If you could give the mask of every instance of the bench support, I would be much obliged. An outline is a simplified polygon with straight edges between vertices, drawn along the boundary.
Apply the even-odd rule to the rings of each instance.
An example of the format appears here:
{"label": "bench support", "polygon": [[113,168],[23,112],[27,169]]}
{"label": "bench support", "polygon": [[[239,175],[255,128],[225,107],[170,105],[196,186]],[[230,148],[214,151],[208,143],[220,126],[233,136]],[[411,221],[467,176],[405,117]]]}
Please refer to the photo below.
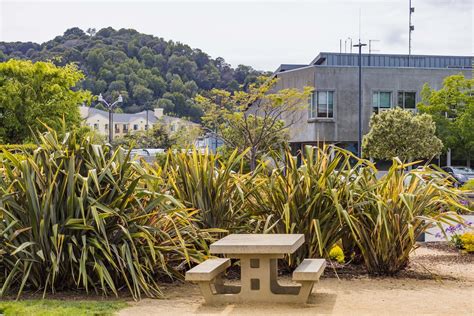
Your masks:
{"label": "bench support", "polygon": [[284,303],[306,303],[313,288],[314,281],[307,280],[297,281],[302,285],[290,286],[284,286],[279,284],[277,278],[277,259],[284,257],[281,255],[234,255],[240,259],[241,267],[241,285],[225,285],[222,278],[222,273],[211,280],[201,281],[197,281],[205,299],[208,304],[240,303],[251,302]]}

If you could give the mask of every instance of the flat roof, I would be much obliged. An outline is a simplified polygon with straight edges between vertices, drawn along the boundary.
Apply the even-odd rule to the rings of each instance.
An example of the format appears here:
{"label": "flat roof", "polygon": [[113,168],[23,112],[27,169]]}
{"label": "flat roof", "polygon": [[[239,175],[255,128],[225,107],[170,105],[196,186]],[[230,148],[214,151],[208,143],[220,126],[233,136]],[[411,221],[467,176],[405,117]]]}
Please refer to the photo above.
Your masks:
{"label": "flat roof", "polygon": [[281,64],[275,72],[282,72],[290,70],[298,69],[299,68],[306,67],[309,65],[305,64]]}
{"label": "flat roof", "polygon": [[[362,66],[367,67],[384,67],[397,68],[401,67],[422,68],[448,68],[471,69],[473,64],[473,56],[453,56],[431,55],[415,55],[393,54],[361,54],[362,62]],[[358,66],[359,55],[356,53],[341,53],[321,52],[309,65],[332,66]]]}
{"label": "flat roof", "polygon": [[[362,64],[363,67],[401,68],[420,68],[455,69],[473,69],[473,56],[458,56],[436,55],[417,55],[395,54],[361,54]],[[308,64],[281,64],[274,73],[278,73],[295,70],[306,67],[317,66],[358,66],[358,61],[359,57],[358,53],[345,53],[321,52]]]}

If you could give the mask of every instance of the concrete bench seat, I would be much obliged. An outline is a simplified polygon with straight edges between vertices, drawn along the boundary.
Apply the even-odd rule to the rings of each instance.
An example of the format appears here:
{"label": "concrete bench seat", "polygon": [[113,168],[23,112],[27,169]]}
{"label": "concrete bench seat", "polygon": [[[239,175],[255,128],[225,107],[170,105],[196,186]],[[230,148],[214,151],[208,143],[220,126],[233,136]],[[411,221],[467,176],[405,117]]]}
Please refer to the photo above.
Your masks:
{"label": "concrete bench seat", "polygon": [[224,258],[216,258],[214,259],[209,259],[203,262],[197,266],[186,272],[185,279],[186,281],[205,282],[209,282],[225,271],[231,265],[230,259]]}
{"label": "concrete bench seat", "polygon": [[298,266],[296,270],[294,270],[292,278],[295,281],[318,281],[324,270],[326,266],[326,259],[304,259],[302,263]]}

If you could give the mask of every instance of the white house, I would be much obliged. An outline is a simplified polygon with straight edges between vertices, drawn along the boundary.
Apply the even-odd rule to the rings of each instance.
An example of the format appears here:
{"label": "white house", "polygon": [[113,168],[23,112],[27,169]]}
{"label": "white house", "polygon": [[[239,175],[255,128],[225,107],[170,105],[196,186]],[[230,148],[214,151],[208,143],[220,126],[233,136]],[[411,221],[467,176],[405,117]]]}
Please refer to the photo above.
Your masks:
{"label": "white house", "polygon": [[[179,118],[163,115],[163,108],[157,108],[152,111],[144,111],[137,113],[113,113],[113,119],[114,129],[113,131],[114,137],[120,137],[126,134],[138,131],[143,131],[153,127],[157,122],[161,122],[168,130],[170,134],[173,134],[184,127],[194,127],[200,125],[193,122]],[[107,135],[109,131],[109,112],[82,105],[80,108],[80,114],[83,121],[83,125],[87,126],[101,134]]]}

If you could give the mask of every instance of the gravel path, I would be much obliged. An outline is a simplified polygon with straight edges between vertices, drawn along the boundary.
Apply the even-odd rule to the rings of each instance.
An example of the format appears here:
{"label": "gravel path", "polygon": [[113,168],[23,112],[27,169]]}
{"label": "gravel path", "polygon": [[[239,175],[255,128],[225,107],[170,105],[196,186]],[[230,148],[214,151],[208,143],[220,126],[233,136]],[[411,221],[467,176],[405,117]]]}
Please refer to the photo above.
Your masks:
{"label": "gravel path", "polygon": [[[196,285],[190,284],[168,285],[164,289],[168,299],[157,300],[147,299],[129,304],[131,305],[118,314],[122,316],[153,315],[193,315],[197,314],[214,315],[312,315],[322,314],[343,315],[416,315],[422,314],[437,315],[474,315],[474,255],[461,255],[456,251],[442,245],[423,245],[413,253],[408,269],[395,278],[370,278],[366,276],[336,278],[323,276],[320,283],[316,285],[309,302],[306,306],[284,305],[252,305],[248,304],[242,305],[206,306]],[[289,278],[283,278],[282,282],[290,282]]]}

